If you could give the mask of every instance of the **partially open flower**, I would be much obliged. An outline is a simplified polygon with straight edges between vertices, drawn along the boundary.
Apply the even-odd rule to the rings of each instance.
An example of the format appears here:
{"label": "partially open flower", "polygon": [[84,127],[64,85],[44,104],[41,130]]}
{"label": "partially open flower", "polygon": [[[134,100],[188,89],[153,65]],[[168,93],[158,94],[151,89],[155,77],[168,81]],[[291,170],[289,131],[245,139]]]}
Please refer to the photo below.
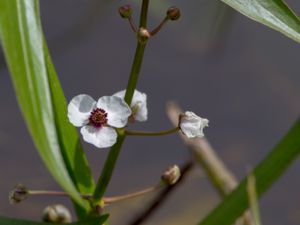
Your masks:
{"label": "partially open flower", "polygon": [[127,124],[128,118],[131,114],[131,110],[124,100],[116,96],[104,96],[100,98],[97,102],[91,97],[89,95],[81,94],[82,95],[75,96],[70,102],[68,106],[68,117],[70,121],[74,126],[78,127],[82,127],[80,131],[85,141],[94,145],[99,148],[104,148],[109,147],[115,144],[117,136],[117,131],[113,128],[122,128]]}
{"label": "partially open flower", "polygon": [[182,132],[189,138],[202,137],[204,136],[203,129],[206,127],[208,127],[208,120],[204,118],[202,118],[198,116],[192,112],[188,111],[187,110],[184,114],[180,115],[180,117],[179,126]]}
{"label": "partially open flower", "polygon": [[[144,93],[142,93],[135,89],[131,104],[132,116],[131,116],[133,120],[139,121],[141,122],[146,121],[148,117],[147,100],[147,95]],[[118,92],[113,95],[121,98],[124,99],[125,95],[125,90]]]}

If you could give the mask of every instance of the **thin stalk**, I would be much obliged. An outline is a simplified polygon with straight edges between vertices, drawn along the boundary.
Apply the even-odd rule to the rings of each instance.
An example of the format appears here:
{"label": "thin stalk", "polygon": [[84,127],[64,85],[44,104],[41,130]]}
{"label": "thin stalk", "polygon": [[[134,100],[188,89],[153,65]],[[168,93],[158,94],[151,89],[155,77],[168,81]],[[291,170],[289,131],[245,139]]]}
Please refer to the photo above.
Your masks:
{"label": "thin stalk", "polygon": [[125,200],[141,196],[158,190],[165,186],[161,184],[158,184],[158,185],[136,192],[127,194],[125,195],[110,197],[104,197],[104,203],[108,204]]}
{"label": "thin stalk", "polygon": [[[146,189],[131,193],[123,195],[108,197],[103,197],[103,200],[104,204],[109,204],[125,200],[141,196],[152,192],[157,191],[164,187],[165,187],[164,183],[160,183],[152,187],[146,188]],[[66,192],[59,191],[41,190],[29,190],[28,193],[30,195],[40,195],[51,196],[66,197],[70,197],[70,194]],[[94,197],[90,194],[81,194],[81,198],[89,200],[93,198]]]}
{"label": "thin stalk", "polygon": [[[98,180],[93,196],[93,204],[96,205],[100,203],[106,189],[110,181],[117,160],[125,138],[125,134],[123,132],[119,132],[116,144],[111,147],[109,154],[107,158],[101,174]],[[147,41],[142,43],[138,41],[138,42],[133,62],[130,75],[126,89],[125,100],[129,106],[132,100],[133,94],[136,87],[141,66],[143,58],[145,48]],[[143,0],[142,5],[140,20],[140,27],[146,27],[148,10],[149,0]]]}
{"label": "thin stalk", "polygon": [[134,33],[138,32],[137,31],[137,28],[136,27],[133,19],[131,15],[128,19],[130,26]]}
{"label": "thin stalk", "polygon": [[142,211],[140,215],[136,215],[138,216],[132,220],[134,221],[129,222],[128,225],[137,225],[144,224],[154,212],[158,210],[172,193],[182,184],[189,173],[192,169],[194,165],[194,164],[193,160],[189,160],[180,168],[181,174],[181,175],[178,181],[173,185],[168,186],[159,193],[157,197],[155,197],[153,201],[148,205],[144,211]]}
{"label": "thin stalk", "polygon": [[169,20],[167,16],[165,19],[164,17],[164,19],[155,29],[150,32],[151,36],[153,36],[159,32],[162,28],[168,21]]}
{"label": "thin stalk", "polygon": [[173,128],[168,130],[155,132],[141,131],[129,130],[125,130],[125,134],[127,135],[136,136],[159,136],[171,134],[176,132],[180,130],[180,128],[178,127]]}
{"label": "thin stalk", "polygon": [[[29,190],[28,193],[30,195],[43,195],[60,196],[70,196],[69,193],[65,192],[57,191],[39,190]],[[84,199],[91,199],[92,197],[92,195],[88,194],[80,194],[80,196]]]}

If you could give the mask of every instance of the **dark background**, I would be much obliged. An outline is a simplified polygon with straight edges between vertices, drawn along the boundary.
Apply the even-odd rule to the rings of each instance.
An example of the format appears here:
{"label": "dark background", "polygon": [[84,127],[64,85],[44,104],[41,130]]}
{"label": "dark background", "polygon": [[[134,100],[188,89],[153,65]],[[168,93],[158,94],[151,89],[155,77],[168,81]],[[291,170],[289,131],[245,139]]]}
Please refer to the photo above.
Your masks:
{"label": "dark background", "polygon": [[[177,5],[182,9],[182,18],[176,22],[171,22],[155,37],[148,44],[137,89],[148,94],[149,119],[146,123],[136,124],[136,129],[153,130],[163,130],[171,126],[165,112],[165,103],[170,100],[176,100],[186,110],[190,110],[210,120],[210,127],[205,130],[206,135],[228,167],[241,179],[246,173],[248,167],[255,166],[271,149],[285,133],[297,118],[300,111],[299,44],[272,30],[236,13],[218,1],[205,0],[183,1],[166,1],[152,0],[150,8],[149,27],[155,27],[163,17],[168,6]],[[136,42],[127,22],[117,15],[117,6],[133,2],[120,1],[80,0],[50,0],[41,2],[41,12],[44,29],[59,77],[68,100],[80,93],[89,94],[95,98],[112,94],[126,87]],[[13,217],[39,219],[44,206],[55,203],[63,203],[70,205],[68,200],[57,198],[33,197],[18,205],[11,206],[8,202],[8,192],[16,183],[22,183],[33,189],[60,190],[42,163],[27,131],[15,98],[13,88],[7,69],[2,63],[0,67],[0,152],[0,213]],[[128,138],[122,151],[107,194],[116,195],[141,189],[155,184],[164,170],[174,163],[182,164],[189,156],[185,147],[176,134],[165,137],[150,137]],[[212,188],[199,167],[191,175],[184,184],[147,224],[165,225],[195,224],[219,202],[218,196]],[[287,172],[262,198],[260,202],[263,224],[300,225],[300,191],[299,173],[300,165],[298,159]],[[146,205],[148,198],[139,199],[115,204],[107,209],[112,212],[111,225],[123,225]],[[85,145],[87,154],[96,179],[99,175],[108,150],[97,149],[90,145]],[[300,3],[296,0],[287,1],[299,15]],[[134,4],[136,21],[138,19],[139,5]]]}

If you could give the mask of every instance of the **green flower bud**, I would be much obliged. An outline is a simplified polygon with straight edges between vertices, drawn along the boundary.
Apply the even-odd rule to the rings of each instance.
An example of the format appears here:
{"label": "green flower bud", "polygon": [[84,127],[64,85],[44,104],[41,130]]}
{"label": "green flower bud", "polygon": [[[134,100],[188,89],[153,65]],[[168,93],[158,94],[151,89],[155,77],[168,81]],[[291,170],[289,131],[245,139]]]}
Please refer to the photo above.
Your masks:
{"label": "green flower bud", "polygon": [[127,19],[131,16],[133,11],[130,5],[126,5],[119,7],[118,11],[119,11],[120,16],[125,19]]}
{"label": "green flower bud", "polygon": [[72,220],[71,215],[69,211],[65,206],[60,204],[55,204],[57,205],[51,205],[46,207],[43,212],[43,220],[44,222],[59,223],[57,224],[70,223]]}
{"label": "green flower bud", "polygon": [[181,14],[179,8],[178,8],[174,6],[170,7],[167,11],[167,18],[173,21],[176,20],[178,20],[180,18]]}
{"label": "green flower bud", "polygon": [[21,184],[17,184],[14,189],[9,192],[9,200],[10,204],[15,204],[19,203],[24,200],[28,197],[28,190],[25,186]]}
{"label": "green flower bud", "polygon": [[169,167],[164,173],[161,178],[163,182],[167,184],[168,185],[172,185],[176,183],[179,179],[181,175],[180,168],[176,165],[172,165],[174,166]]}

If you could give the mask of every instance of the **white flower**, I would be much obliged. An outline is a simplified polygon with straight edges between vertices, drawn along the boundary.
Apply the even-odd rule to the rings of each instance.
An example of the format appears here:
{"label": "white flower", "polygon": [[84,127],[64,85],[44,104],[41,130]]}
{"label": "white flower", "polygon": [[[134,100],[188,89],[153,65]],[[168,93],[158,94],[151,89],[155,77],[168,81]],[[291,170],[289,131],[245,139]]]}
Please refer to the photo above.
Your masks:
{"label": "white flower", "polygon": [[[131,104],[132,115],[133,119],[141,122],[146,121],[148,117],[147,100],[147,95],[136,90],[135,89]],[[112,96],[116,96],[121,98],[124,99],[126,90],[124,90],[116,93]]]}
{"label": "white flower", "polygon": [[117,136],[117,131],[113,128],[119,128],[123,127],[127,124],[128,118],[131,114],[131,110],[124,100],[118,97],[114,96],[104,96],[100,98],[97,102],[91,97],[89,95],[81,94],[82,95],[75,96],[70,102],[68,106],[68,117],[70,121],[74,126],[78,127],[82,127],[80,131],[85,141],[94,145],[99,148],[104,148],[109,147],[115,144]]}
{"label": "white flower", "polygon": [[193,113],[194,112],[187,111],[182,115],[181,114],[180,119],[179,126],[182,132],[189,138],[199,137],[203,137],[204,136],[203,129],[206,127],[208,127],[208,120],[200,117]]}

